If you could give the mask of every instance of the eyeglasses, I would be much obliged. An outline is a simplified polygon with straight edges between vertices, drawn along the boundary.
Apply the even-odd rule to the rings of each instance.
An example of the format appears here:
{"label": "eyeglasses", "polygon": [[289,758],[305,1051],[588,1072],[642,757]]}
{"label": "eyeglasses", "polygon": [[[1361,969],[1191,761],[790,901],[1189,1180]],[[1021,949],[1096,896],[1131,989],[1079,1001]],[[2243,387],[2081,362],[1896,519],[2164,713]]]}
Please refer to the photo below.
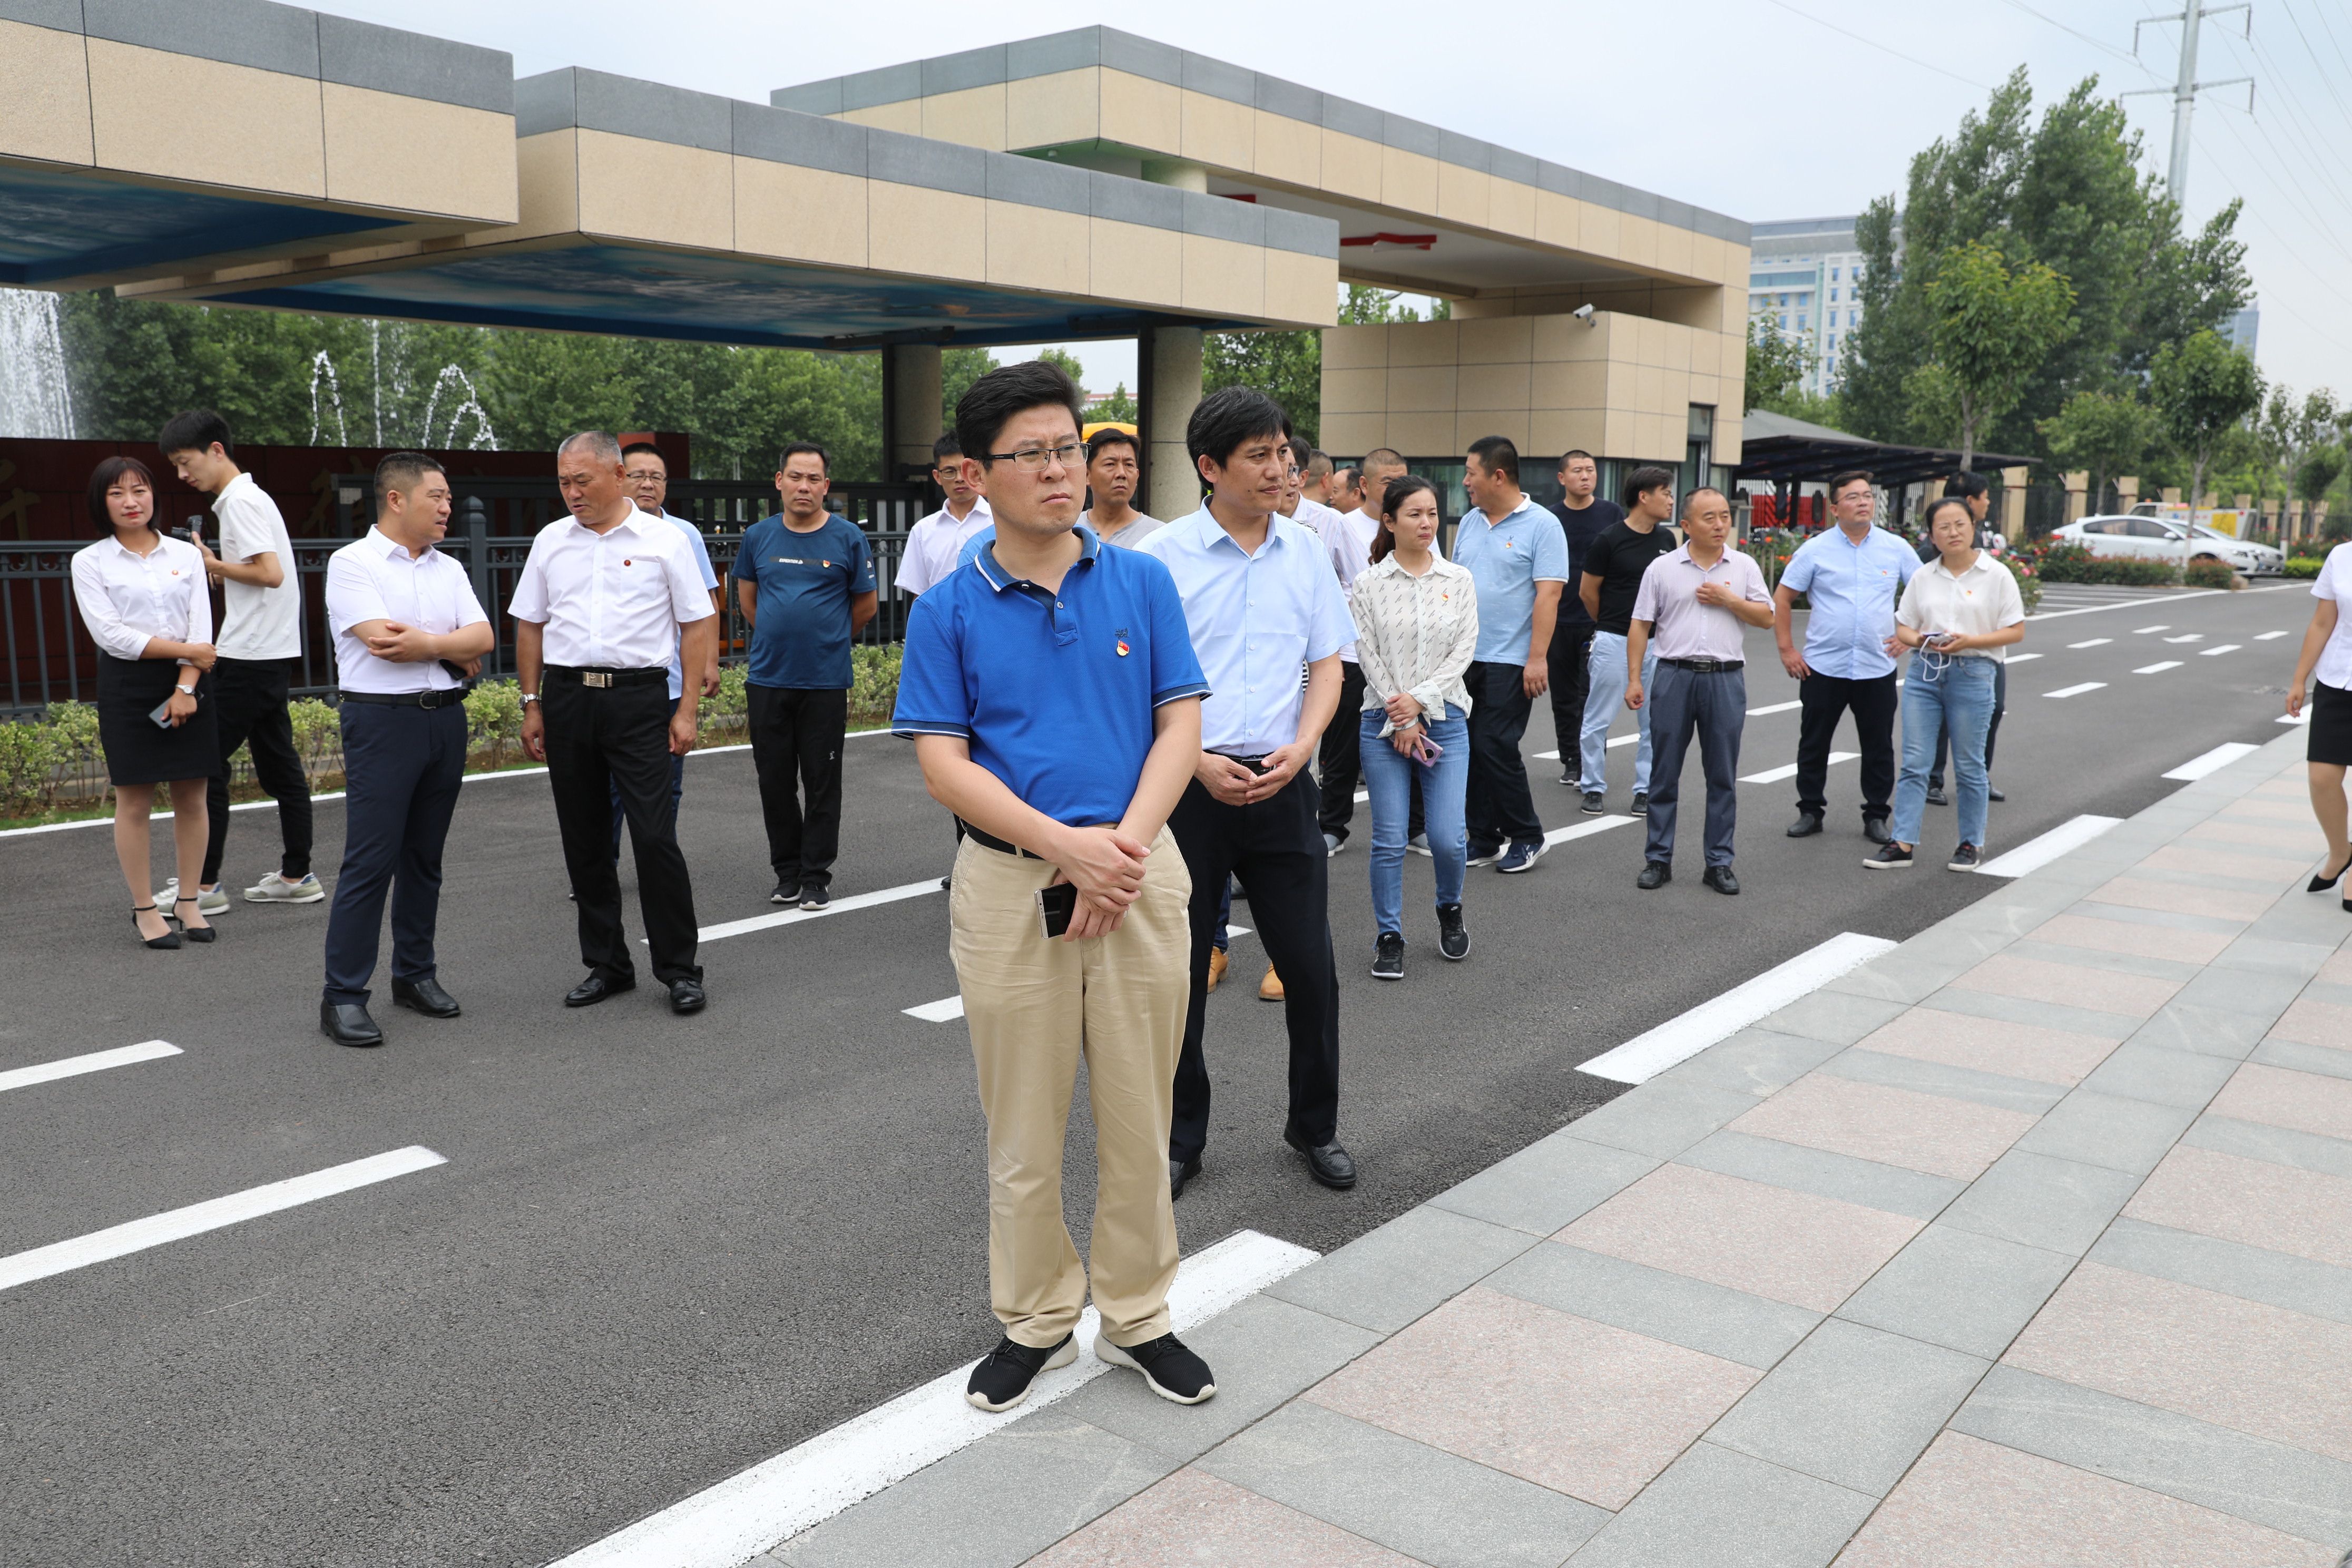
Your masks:
{"label": "eyeglasses", "polygon": [[1012,453],[987,453],[990,460],[1011,460],[1024,472],[1041,472],[1052,463],[1057,462],[1066,467],[1074,468],[1081,466],[1087,450],[1082,443],[1075,442],[1051,448],[1026,448]]}

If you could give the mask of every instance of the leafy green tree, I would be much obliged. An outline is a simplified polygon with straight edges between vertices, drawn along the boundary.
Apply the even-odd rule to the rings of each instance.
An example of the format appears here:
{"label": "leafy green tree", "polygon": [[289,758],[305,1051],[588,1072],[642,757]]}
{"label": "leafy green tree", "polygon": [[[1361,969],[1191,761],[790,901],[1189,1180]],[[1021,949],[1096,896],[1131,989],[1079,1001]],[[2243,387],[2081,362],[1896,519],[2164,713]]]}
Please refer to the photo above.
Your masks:
{"label": "leafy green tree", "polygon": [[1209,332],[1204,339],[1202,394],[1237,385],[1250,386],[1272,397],[1290,416],[1296,434],[1319,447],[1321,338],[1319,331]]}
{"label": "leafy green tree", "polygon": [[1139,420],[1139,405],[1122,380],[1117,385],[1113,393],[1104,399],[1093,412],[1099,421],[1133,424]]}
{"label": "leafy green tree", "polygon": [[1818,355],[1804,339],[1781,333],[1761,312],[1751,314],[1746,327],[1745,393],[1748,408],[1788,413],[1787,404],[1799,394],[1818,367]]}
{"label": "leafy green tree", "polygon": [[2339,406],[2330,389],[2312,390],[2299,403],[2283,384],[2272,388],[2261,414],[2249,422],[2263,460],[2258,481],[2267,497],[2269,485],[2276,482],[2282,494],[2299,494],[2298,482],[2307,458],[2335,440],[2352,416]]}
{"label": "leafy green tree", "polygon": [[2207,329],[2177,344],[2167,344],[2158,351],[2151,370],[2151,392],[2167,436],[2190,465],[2189,503],[2192,509],[2201,500],[2209,465],[2224,435],[2261,406],[2263,381],[2252,358]]}
{"label": "leafy green tree", "polygon": [[[1416,321],[1423,319],[1416,308],[1400,303],[1400,291],[1353,283],[1342,283],[1337,318],[1338,325],[1379,324]],[[1450,300],[1433,300],[1429,321],[1450,320]]]}
{"label": "leafy green tree", "polygon": [[2147,405],[2127,395],[2086,390],[2072,396],[2056,416],[2040,422],[2038,428],[2053,458],[2065,469],[2088,471],[2091,477],[2090,504],[2094,510],[2103,509],[2107,482],[2115,477],[2137,471],[2160,437],[2156,414]]}
{"label": "leafy green tree", "polygon": [[1945,256],[1937,275],[1926,289],[1936,359],[1953,378],[1958,402],[1962,468],[1972,467],[1977,440],[1992,420],[2014,405],[2026,377],[2073,331],[2074,289],[2044,263],[2025,263],[2011,270],[1996,247],[1974,239]]}
{"label": "leafy green tree", "polygon": [[1062,349],[1048,347],[1035,356],[1042,362],[1052,364],[1062,370],[1081,391],[1085,389],[1084,368],[1082,363],[1076,356]]}
{"label": "leafy green tree", "polygon": [[2295,495],[2308,503],[2315,503],[2326,498],[2338,477],[2346,471],[2347,461],[2346,448],[2340,443],[2315,447],[2304,458],[2294,475]]}
{"label": "leafy green tree", "polygon": [[942,429],[952,426],[956,405],[965,392],[984,374],[998,367],[998,361],[989,350],[976,348],[944,350],[942,356],[943,408]]}

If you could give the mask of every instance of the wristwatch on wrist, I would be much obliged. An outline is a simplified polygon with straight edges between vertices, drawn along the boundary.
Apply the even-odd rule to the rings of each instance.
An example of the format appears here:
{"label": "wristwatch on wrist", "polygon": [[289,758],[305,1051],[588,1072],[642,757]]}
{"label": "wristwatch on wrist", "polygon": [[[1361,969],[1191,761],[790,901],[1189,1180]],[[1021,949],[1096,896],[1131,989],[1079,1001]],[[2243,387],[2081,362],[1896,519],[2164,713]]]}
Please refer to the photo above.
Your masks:
{"label": "wristwatch on wrist", "polygon": [[192,686],[180,686],[175,683],[175,690],[184,695],[194,696],[196,689]]}
{"label": "wristwatch on wrist", "polygon": [[527,706],[541,700],[539,694],[532,693],[522,693],[520,699],[520,704]]}

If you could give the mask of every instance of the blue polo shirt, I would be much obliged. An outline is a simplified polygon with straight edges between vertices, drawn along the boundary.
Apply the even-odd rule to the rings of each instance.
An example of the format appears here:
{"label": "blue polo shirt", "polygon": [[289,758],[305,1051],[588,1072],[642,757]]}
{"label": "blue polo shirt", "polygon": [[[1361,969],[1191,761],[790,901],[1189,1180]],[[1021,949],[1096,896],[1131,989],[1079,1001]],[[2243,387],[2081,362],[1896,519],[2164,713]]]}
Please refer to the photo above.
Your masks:
{"label": "blue polo shirt", "polygon": [[860,529],[835,513],[821,527],[805,534],[789,530],[778,516],[764,519],[747,529],[730,576],[755,584],[757,608],[747,679],[762,687],[809,689],[846,689],[853,684],[851,601],[877,588],[870,547]]}
{"label": "blue polo shirt", "polygon": [[1208,694],[1174,581],[1161,562],[1138,552],[1105,548],[1090,529],[1078,528],[1084,554],[1066,573],[1057,593],[1009,576],[990,549],[922,595],[910,611],[892,725],[897,735],[943,734],[967,739],[972,758],[1032,807],[1066,826],[1118,823],[1133,797],[1154,738],[1153,713],[1164,702]]}
{"label": "blue polo shirt", "polygon": [[1798,548],[1780,577],[1780,584],[1807,596],[1810,606],[1803,653],[1806,664],[1816,673],[1835,679],[1865,679],[1892,675],[1896,662],[1884,648],[1884,639],[1894,633],[1900,592],[1921,565],[1911,547],[1892,532],[1874,526],[1858,545],[1848,539],[1842,528],[1832,526]]}
{"label": "blue polo shirt", "polygon": [[1546,508],[1524,497],[1520,505],[1498,522],[1491,522],[1484,511],[1475,507],[1464,514],[1456,528],[1453,559],[1471,572],[1475,586],[1479,622],[1475,660],[1523,666],[1528,661],[1538,582],[1567,583],[1570,573],[1570,550],[1559,521]]}

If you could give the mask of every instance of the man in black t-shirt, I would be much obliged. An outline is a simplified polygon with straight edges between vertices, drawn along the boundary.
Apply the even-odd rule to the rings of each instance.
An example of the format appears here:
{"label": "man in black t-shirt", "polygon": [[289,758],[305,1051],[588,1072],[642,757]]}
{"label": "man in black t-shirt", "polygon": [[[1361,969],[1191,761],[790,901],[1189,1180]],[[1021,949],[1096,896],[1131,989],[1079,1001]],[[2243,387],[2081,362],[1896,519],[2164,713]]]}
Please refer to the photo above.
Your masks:
{"label": "man in black t-shirt", "polygon": [[[1560,764],[1559,784],[1575,788],[1580,784],[1580,735],[1589,686],[1589,658],[1595,621],[1584,609],[1580,594],[1572,591],[1562,595],[1548,656],[1550,675],[1549,696]],[[1594,497],[1598,482],[1597,462],[1588,451],[1572,450],[1561,458],[1558,473],[1565,499],[1549,508],[1559,519],[1568,542],[1570,584],[1580,584],[1590,544],[1607,526],[1622,521],[1626,512],[1616,503]]]}
{"label": "man in black t-shirt", "polygon": [[[1625,489],[1633,503],[1626,518],[1601,530],[1588,547],[1579,575],[1580,597],[1595,624],[1589,658],[1589,688],[1579,745],[1583,813],[1598,816],[1605,807],[1607,730],[1622,705],[1629,675],[1625,650],[1631,616],[1643,575],[1654,560],[1676,549],[1680,542],[1665,522],[1674,513],[1673,471],[1662,466],[1643,466],[1631,472]],[[1640,710],[1633,811],[1639,816],[1646,811],[1652,756],[1649,707]],[[1654,655],[1641,673],[1645,690],[1652,685]]]}

